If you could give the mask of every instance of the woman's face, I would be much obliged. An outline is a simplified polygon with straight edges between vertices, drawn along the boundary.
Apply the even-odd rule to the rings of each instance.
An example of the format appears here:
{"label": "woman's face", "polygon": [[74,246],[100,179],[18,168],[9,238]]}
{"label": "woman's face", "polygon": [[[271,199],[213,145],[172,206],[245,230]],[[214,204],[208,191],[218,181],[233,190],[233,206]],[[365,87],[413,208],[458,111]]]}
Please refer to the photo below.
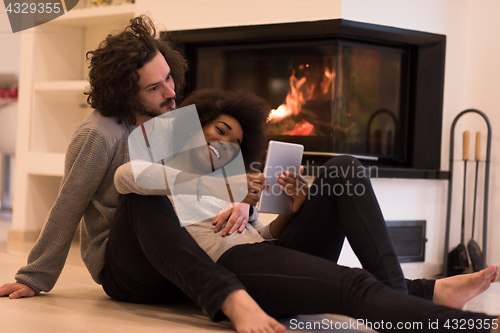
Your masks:
{"label": "woman's face", "polygon": [[243,139],[243,130],[239,122],[233,117],[226,115],[222,115],[210,122],[203,127],[203,131],[208,148],[208,155],[204,152],[198,154],[197,158],[193,159],[202,170],[210,172],[223,166],[229,162],[239,151],[241,143]]}

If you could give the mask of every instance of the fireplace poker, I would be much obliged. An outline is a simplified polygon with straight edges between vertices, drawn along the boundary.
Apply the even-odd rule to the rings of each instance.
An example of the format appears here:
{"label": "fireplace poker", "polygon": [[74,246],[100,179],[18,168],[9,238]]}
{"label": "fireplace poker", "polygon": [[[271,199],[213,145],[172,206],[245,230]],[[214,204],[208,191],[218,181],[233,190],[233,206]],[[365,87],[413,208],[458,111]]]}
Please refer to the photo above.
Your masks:
{"label": "fireplace poker", "polygon": [[477,190],[478,172],[480,157],[480,144],[481,132],[476,132],[475,157],[476,164],[475,175],[475,179],[474,198],[473,202],[474,206],[473,208],[472,225],[472,229],[471,238],[467,244],[467,248],[470,258],[474,272],[480,271],[483,267],[483,255],[480,248],[478,244],[474,239],[475,223],[476,206]]}
{"label": "fireplace poker", "polygon": [[469,131],[464,131],[463,136],[463,150],[464,172],[463,192],[462,209],[461,234],[461,240],[459,245],[448,254],[448,276],[456,275],[462,273],[469,267],[469,263],[467,254],[467,250],[465,246],[464,236],[465,222],[465,207],[466,195],[467,163],[469,156]]}

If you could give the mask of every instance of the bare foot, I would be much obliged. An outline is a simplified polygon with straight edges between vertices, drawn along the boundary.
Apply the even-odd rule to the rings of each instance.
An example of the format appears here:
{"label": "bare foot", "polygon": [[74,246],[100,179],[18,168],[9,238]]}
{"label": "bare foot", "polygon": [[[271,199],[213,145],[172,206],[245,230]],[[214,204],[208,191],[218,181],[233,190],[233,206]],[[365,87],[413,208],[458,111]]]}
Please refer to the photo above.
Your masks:
{"label": "bare foot", "polygon": [[490,265],[489,267],[478,272],[469,274],[454,276],[437,280],[435,286],[433,300],[434,303],[458,309],[462,309],[466,303],[483,292],[488,289],[491,283],[496,282],[499,272],[498,266],[494,265]]}
{"label": "bare foot", "polygon": [[275,333],[285,333],[286,327],[265,313],[250,295],[244,290],[240,289],[233,292],[226,298],[221,307],[222,312],[227,316],[238,333],[252,333],[256,332]]}

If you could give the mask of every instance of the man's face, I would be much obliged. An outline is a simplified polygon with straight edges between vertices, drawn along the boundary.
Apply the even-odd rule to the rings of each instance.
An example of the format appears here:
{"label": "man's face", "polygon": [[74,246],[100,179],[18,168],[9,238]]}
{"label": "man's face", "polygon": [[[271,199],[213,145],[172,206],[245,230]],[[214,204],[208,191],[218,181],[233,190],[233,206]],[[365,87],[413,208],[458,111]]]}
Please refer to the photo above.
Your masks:
{"label": "man's face", "polygon": [[175,84],[172,77],[170,68],[162,54],[158,50],[156,55],[151,61],[147,63],[141,68],[136,71],[140,77],[138,83],[140,90],[137,96],[142,105],[146,108],[146,112],[141,115],[153,117],[163,114],[172,110],[175,108]]}

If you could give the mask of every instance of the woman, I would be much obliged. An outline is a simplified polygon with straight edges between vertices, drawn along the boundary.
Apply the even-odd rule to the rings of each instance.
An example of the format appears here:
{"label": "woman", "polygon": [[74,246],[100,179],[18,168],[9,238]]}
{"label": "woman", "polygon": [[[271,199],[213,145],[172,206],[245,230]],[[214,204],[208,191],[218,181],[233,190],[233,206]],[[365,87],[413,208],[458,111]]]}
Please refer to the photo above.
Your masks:
{"label": "woman", "polygon": [[[241,291],[252,297],[265,312],[275,317],[298,314],[323,313],[343,314],[366,321],[391,323],[393,330],[399,322],[421,322],[420,331],[429,329],[428,322],[437,320],[444,326],[447,320],[470,319],[479,322],[492,322],[496,317],[462,311],[433,303],[423,298],[433,299],[434,283],[429,281],[418,283],[419,290],[410,282],[411,293],[419,298],[407,295],[407,286],[388,236],[384,221],[369,181],[364,175],[357,172],[344,172],[342,177],[329,171],[358,169],[362,167],[356,159],[346,156],[331,159],[321,171],[312,186],[318,189],[335,188],[362,187],[355,195],[336,195],[331,191],[317,191],[317,195],[307,195],[305,181],[300,175],[289,173],[280,176],[280,183],[294,201],[294,215],[281,215],[266,228],[256,222],[243,233],[234,233],[229,237],[221,237],[209,228],[216,220],[207,220],[185,227],[217,264],[234,273],[245,289],[235,286],[235,291]],[[206,90],[195,93],[185,100],[183,105],[195,104],[208,146],[204,148],[211,159],[203,161],[191,160],[198,170],[212,166],[218,156],[211,146],[213,142],[229,142],[239,147],[247,165],[258,159],[253,148],[263,146],[262,128],[268,112],[258,98],[247,93],[231,93],[212,90]],[[279,333],[285,329],[253,305],[250,297],[251,307],[237,313],[237,309],[222,305],[221,309],[230,318],[238,332],[260,330]],[[148,220],[159,226],[165,218],[160,205],[151,204],[152,198],[137,198],[124,210],[128,214],[137,214],[136,209],[149,213]],[[365,269],[351,269],[336,264],[345,235]],[[498,274],[498,267],[491,266],[483,273],[482,291],[495,281]],[[116,188],[134,188],[133,181],[118,172]],[[178,284],[187,290],[199,287],[197,280],[186,286],[180,280]],[[197,210],[198,197],[191,193],[191,210]],[[202,287],[213,288],[218,286],[203,284],[204,276],[198,278]],[[225,214],[238,214],[244,209],[239,207]],[[214,203],[219,199],[205,197],[200,198]],[[436,331],[449,331],[441,325]],[[188,267],[189,258],[185,258]]]}

